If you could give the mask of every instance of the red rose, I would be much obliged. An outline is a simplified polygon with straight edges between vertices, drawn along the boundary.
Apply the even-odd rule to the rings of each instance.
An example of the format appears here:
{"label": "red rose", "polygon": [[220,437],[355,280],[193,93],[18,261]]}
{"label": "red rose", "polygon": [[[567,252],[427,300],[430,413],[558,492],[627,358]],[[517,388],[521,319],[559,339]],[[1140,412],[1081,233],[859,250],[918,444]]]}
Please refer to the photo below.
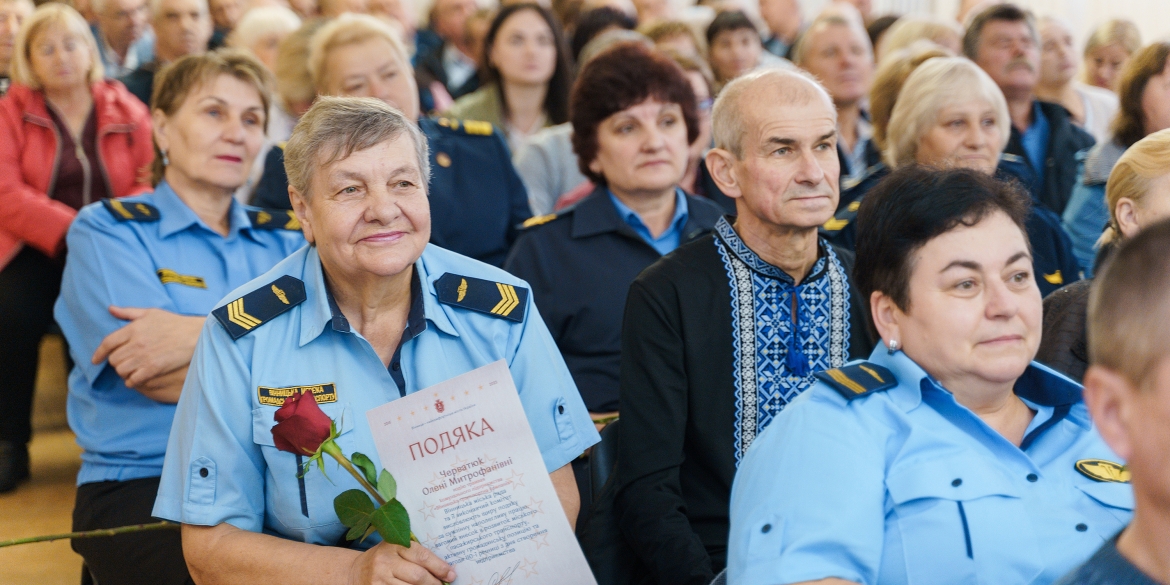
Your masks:
{"label": "red rose", "polygon": [[271,431],[276,449],[301,455],[313,454],[330,435],[332,421],[319,407],[311,391],[295,394],[285,400],[284,404],[277,410],[274,417],[277,423]]}

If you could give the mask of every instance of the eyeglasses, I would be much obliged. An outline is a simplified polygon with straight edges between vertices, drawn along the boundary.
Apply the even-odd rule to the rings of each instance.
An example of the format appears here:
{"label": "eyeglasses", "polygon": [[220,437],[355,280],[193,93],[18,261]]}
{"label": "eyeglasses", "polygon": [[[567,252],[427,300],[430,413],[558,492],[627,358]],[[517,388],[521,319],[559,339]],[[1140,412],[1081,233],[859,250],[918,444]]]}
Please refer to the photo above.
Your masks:
{"label": "eyeglasses", "polygon": [[714,98],[707,98],[698,102],[698,108],[699,112],[705,114],[711,111],[714,102]]}

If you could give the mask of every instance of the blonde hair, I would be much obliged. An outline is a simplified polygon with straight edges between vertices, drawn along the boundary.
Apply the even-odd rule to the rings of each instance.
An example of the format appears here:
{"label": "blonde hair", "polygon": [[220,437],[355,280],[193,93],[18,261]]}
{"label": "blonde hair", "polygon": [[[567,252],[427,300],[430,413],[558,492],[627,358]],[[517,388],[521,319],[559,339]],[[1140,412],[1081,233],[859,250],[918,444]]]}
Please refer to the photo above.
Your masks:
{"label": "blonde hair", "polygon": [[310,75],[315,88],[320,92],[324,90],[322,86],[325,74],[325,63],[328,53],[340,47],[361,43],[373,39],[381,39],[390,44],[392,52],[401,63],[409,66],[409,59],[405,48],[395,30],[385,22],[375,17],[361,14],[345,13],[322,27],[313,37],[310,43],[309,57],[308,62]]}
{"label": "blonde hair", "polygon": [[47,28],[56,25],[77,36],[85,43],[90,52],[90,68],[87,79],[90,84],[101,82],[105,76],[96,42],[89,26],[81,15],[70,6],[51,1],[37,8],[29,18],[25,20],[16,38],[11,66],[11,78],[15,82],[39,91],[43,86],[33,73],[30,60],[32,40]]}
{"label": "blonde hair", "polygon": [[1170,128],[1150,134],[1129,147],[1113,167],[1106,184],[1105,197],[1110,214],[1109,224],[1097,243],[1103,245],[1119,241],[1122,237],[1118,227],[1116,212],[1119,201],[1123,198],[1133,201],[1135,205],[1141,206],[1146,195],[1151,189],[1153,182],[1169,174],[1170,168],[1167,164],[1170,159]]}
{"label": "blonde hair", "polygon": [[301,20],[291,9],[280,6],[266,6],[248,10],[240,19],[228,37],[227,44],[232,47],[241,49],[250,50],[261,38],[271,34],[289,35],[301,26]]}
{"label": "blonde hair", "polygon": [[871,122],[873,126],[873,141],[880,150],[885,151],[887,144],[887,131],[893,110],[903,86],[908,76],[923,63],[933,58],[954,57],[954,53],[928,40],[919,40],[907,47],[889,54],[876,71],[869,95]]}
{"label": "blonde hair", "polygon": [[997,85],[984,71],[968,59],[957,57],[941,57],[927,60],[908,76],[895,104],[887,128],[887,144],[884,154],[887,164],[894,168],[915,162],[919,141],[938,120],[940,111],[947,105],[981,99],[991,105],[996,114],[996,124],[1003,140],[997,147],[1001,153],[1010,138],[1010,120],[1005,98]]}
{"label": "blonde hair", "polygon": [[962,32],[956,22],[937,18],[908,16],[904,16],[896,21],[882,38],[875,49],[875,53],[879,64],[898,51],[909,47],[918,41],[925,40],[941,45],[941,41],[949,36],[957,43],[961,42]]}
{"label": "blonde hair", "polygon": [[1124,19],[1112,19],[1103,23],[1094,30],[1086,42],[1083,55],[1087,57],[1094,51],[1111,44],[1117,44],[1125,50],[1127,55],[1131,55],[1141,48],[1142,44],[1140,31],[1134,22]]}
{"label": "blonde hair", "polygon": [[705,39],[701,36],[688,24],[679,20],[663,20],[644,24],[638,27],[637,31],[650,39],[656,44],[662,40],[678,36],[684,36],[692,41],[700,57],[706,57],[708,50]]}
{"label": "blonde hair", "polygon": [[295,115],[298,104],[311,104],[317,94],[308,67],[309,45],[314,34],[327,22],[319,18],[306,21],[295,31],[285,38],[279,45],[274,71],[277,92],[282,105],[288,113]]}

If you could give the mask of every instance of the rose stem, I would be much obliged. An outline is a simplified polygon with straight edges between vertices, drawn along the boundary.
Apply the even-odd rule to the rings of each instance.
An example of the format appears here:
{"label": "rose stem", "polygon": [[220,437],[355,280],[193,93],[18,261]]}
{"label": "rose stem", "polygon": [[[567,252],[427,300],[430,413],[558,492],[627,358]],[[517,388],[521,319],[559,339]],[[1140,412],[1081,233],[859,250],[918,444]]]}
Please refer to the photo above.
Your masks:
{"label": "rose stem", "polygon": [[339,447],[331,441],[330,441],[322,446],[322,451],[329,454],[361,484],[363,488],[373,496],[379,507],[387,503],[381,495],[351,463],[341,452]]}
{"label": "rose stem", "polygon": [[46,542],[65,539],[74,539],[111,536],[126,533],[130,533],[164,529],[179,529],[181,524],[165,521],[156,523],[136,525],[105,529],[40,536],[0,541],[0,548],[17,545],[40,542]]}

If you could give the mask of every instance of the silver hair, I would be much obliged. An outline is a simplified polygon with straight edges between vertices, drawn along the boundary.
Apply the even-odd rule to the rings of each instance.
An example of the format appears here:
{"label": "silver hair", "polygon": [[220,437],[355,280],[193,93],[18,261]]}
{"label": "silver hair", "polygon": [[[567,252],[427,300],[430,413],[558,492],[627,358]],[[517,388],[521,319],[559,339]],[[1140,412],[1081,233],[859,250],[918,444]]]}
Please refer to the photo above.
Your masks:
{"label": "silver hair", "polygon": [[725,86],[714,103],[712,114],[713,139],[716,147],[730,152],[739,160],[743,159],[743,139],[746,133],[742,97],[758,84],[772,82],[778,85],[773,101],[787,105],[804,105],[818,96],[824,100],[835,118],[836,110],[829,94],[815,78],[803,71],[779,67],[767,67],[754,70],[733,80]]}
{"label": "silver hair", "polygon": [[968,59],[959,57],[937,57],[926,61],[908,76],[899,94],[891,114],[887,130],[886,163],[895,168],[915,162],[919,143],[928,130],[937,123],[940,111],[949,104],[959,104],[977,99],[985,101],[995,111],[997,127],[1001,134],[1001,143],[996,146],[1002,152],[1010,138],[1010,119],[1006,101],[1001,90],[985,71]]}
{"label": "silver hair", "polygon": [[424,191],[429,183],[431,172],[427,140],[415,122],[406,118],[401,111],[376,98],[364,98],[320,96],[296,125],[285,148],[284,166],[291,186],[307,199],[310,195],[310,187],[314,170],[323,168],[354,153],[397,138],[406,132],[415,147]]}

